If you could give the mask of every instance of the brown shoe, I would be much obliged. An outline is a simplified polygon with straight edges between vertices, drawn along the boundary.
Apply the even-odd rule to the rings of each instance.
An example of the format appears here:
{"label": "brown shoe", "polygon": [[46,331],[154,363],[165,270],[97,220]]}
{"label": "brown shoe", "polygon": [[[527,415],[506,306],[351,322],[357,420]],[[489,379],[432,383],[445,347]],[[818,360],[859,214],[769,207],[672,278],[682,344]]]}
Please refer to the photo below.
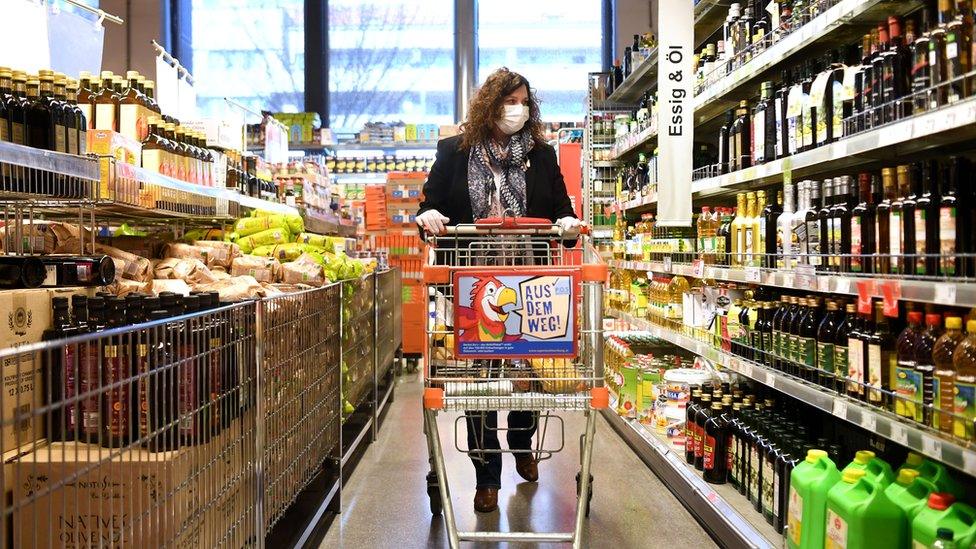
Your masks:
{"label": "brown shoe", "polygon": [[538,461],[530,454],[515,455],[516,465],[516,470],[523,479],[529,482],[536,482],[538,479]]}
{"label": "brown shoe", "polygon": [[498,494],[498,489],[494,488],[477,488],[474,499],[474,508],[476,512],[485,513],[495,512],[498,508],[497,502]]}

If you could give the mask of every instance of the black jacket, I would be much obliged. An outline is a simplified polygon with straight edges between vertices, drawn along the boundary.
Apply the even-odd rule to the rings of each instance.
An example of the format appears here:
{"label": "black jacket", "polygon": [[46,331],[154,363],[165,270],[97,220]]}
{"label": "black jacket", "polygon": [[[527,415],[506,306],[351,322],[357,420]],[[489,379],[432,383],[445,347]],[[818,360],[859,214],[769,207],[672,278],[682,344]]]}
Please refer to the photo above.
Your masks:
{"label": "black jacket", "polygon": [[[454,136],[439,141],[435,160],[423,189],[423,198],[417,215],[433,208],[450,219],[448,225],[466,224],[474,222],[472,212],[467,173],[469,150],[459,150],[460,136]],[[529,166],[526,172],[527,217],[547,218],[553,222],[562,217],[576,217],[556,157],[555,150],[549,144],[537,145],[528,154],[527,158]]]}

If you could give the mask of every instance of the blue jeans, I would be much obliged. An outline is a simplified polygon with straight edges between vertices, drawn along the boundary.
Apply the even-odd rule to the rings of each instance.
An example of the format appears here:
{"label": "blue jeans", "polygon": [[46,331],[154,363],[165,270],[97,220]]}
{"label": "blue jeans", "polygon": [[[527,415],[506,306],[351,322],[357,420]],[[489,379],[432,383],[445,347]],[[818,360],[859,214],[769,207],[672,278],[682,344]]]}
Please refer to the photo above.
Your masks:
{"label": "blue jeans", "polygon": [[[480,453],[476,450],[499,450],[500,446],[497,430],[497,411],[489,412],[467,412],[466,417],[469,454],[476,470],[476,488],[501,488],[502,454],[495,452]],[[529,411],[509,411],[508,416],[508,428],[506,435],[509,449],[515,450],[514,455],[529,454],[532,449],[532,438],[538,428],[538,413]]]}

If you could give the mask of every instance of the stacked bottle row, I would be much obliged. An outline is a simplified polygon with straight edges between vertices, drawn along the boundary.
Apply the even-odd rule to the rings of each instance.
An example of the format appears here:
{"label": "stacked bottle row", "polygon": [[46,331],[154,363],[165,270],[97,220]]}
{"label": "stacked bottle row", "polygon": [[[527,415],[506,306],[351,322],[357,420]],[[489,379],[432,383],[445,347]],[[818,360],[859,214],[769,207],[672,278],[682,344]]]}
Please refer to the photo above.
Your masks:
{"label": "stacked bottle row", "polygon": [[184,128],[173,123],[166,122],[160,117],[148,117],[146,134],[142,142],[142,168],[190,183],[207,186],[214,186],[215,176],[215,156],[206,145],[206,139],[204,135]]}
{"label": "stacked bottle row", "polygon": [[965,322],[966,334],[962,332],[964,316],[954,311],[938,313],[930,306],[927,312],[908,310],[905,315],[906,326],[900,333],[892,326],[897,320],[886,316],[883,301],[875,300],[869,313],[859,313],[855,303],[814,296],[781,295],[778,301],[758,299],[753,292],[746,292],[745,300],[734,300],[727,311],[720,311],[715,330],[715,341],[727,351],[898,414],[965,440],[974,440],[974,421],[976,417],[976,315],[971,312]]}
{"label": "stacked bottle row", "polygon": [[[50,441],[81,441],[116,448],[138,443],[152,451],[165,451],[205,442],[225,429],[247,403],[247,397],[240,387],[239,361],[243,355],[235,345],[250,320],[232,310],[176,320],[155,328],[133,330],[117,335],[100,336],[86,343],[65,345],[44,355],[44,396],[53,408],[44,422]],[[52,326],[43,335],[48,341],[86,334],[98,334],[109,330],[211,310],[222,306],[216,292],[198,293],[185,296],[164,291],[157,297],[134,294],[121,298],[101,293],[92,298],[77,294],[70,299],[54,297]]]}
{"label": "stacked bottle row", "polygon": [[[727,173],[813,149],[849,135],[956,102],[971,95],[973,12],[970,2],[959,2],[954,7],[951,0],[939,0],[936,20],[929,5],[907,20],[892,15],[863,37],[862,44],[831,52],[826,59],[813,59],[782,73],[781,82],[762,82],[758,101],[752,106],[745,99],[729,113],[719,134],[717,163],[721,173]],[[706,65],[713,58],[706,53]]]}
{"label": "stacked bottle row", "polygon": [[[811,419],[818,411],[797,409],[794,402],[787,406],[768,398],[761,399],[740,387],[732,388],[727,384],[693,386],[691,399],[686,409],[684,460],[701,472],[706,481],[713,484],[731,484],[778,533],[788,525],[787,543],[791,547],[823,547],[824,532],[832,529],[825,523],[827,507],[846,522],[856,522],[856,513],[845,506],[855,483],[861,477],[876,484],[876,490],[895,506],[889,517],[896,541],[888,547],[904,546],[914,518],[928,507],[930,494],[936,493],[945,498],[960,497],[964,490],[943,465],[909,452],[903,466],[895,474],[887,463],[869,450],[854,450],[849,446],[857,442],[821,425],[822,436],[815,433],[817,421]],[[809,469],[823,467],[819,460],[827,460],[830,464],[850,461],[843,472],[852,479],[828,498],[828,490],[842,478],[835,467],[831,485],[810,490],[819,474]],[[881,524],[871,524],[867,531],[857,531],[853,540],[841,539],[847,547],[870,546],[865,534],[890,535],[874,531],[882,528]],[[930,542],[935,536],[935,523],[928,523],[913,537]],[[976,513],[969,505],[959,504],[968,515]],[[926,518],[939,522],[940,517],[927,513]],[[957,535],[976,533],[970,522],[971,530]]]}
{"label": "stacked bottle row", "polygon": [[649,60],[652,51],[657,48],[657,40],[653,33],[648,32],[643,34],[634,34],[632,45],[625,47],[622,57],[623,61],[619,58],[615,60],[611,70],[610,79],[608,86],[607,93],[610,94],[643,63]]}

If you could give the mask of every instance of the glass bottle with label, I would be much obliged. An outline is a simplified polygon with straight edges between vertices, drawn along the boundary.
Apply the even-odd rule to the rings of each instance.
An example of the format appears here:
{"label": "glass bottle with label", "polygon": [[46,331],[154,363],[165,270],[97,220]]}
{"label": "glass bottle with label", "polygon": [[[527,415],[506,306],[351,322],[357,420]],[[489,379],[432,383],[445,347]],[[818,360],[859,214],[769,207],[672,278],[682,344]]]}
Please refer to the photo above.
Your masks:
{"label": "glass bottle with label", "polygon": [[900,217],[901,221],[900,236],[900,273],[913,274],[916,249],[915,244],[915,225],[916,193],[914,175],[912,166],[906,165],[897,166],[898,198],[897,202],[900,206]]}
{"label": "glass bottle with label", "polygon": [[884,121],[884,114],[885,109],[884,101],[886,94],[884,87],[885,83],[884,76],[884,58],[885,54],[889,48],[889,40],[888,27],[885,22],[880,22],[876,30],[872,31],[872,36],[876,37],[875,44],[876,46],[871,58],[871,62],[872,66],[871,70],[872,82],[871,88],[872,112],[872,127],[879,127]]}
{"label": "glass bottle with label", "polygon": [[763,244],[759,251],[763,254],[760,266],[767,268],[776,268],[782,261],[782,244],[779,238],[779,219],[783,212],[784,197],[782,191],[777,191],[776,201],[772,201],[763,209],[761,225],[762,241]]}
{"label": "glass bottle with label", "polygon": [[782,269],[793,269],[795,265],[795,259],[796,248],[791,223],[795,208],[794,205],[794,185],[790,182],[784,180],[783,196],[784,198],[782,212],[777,216],[776,223],[776,262],[775,267]]}
{"label": "glass bottle with label", "polygon": [[[915,234],[914,233],[916,255],[914,262],[914,275],[937,274],[938,238],[938,230],[939,202],[938,196],[937,163],[933,160],[913,164],[913,173],[916,179],[917,193],[914,218]],[[935,234],[930,233],[934,228]],[[936,238],[929,238],[930,234]]]}
{"label": "glass bottle with label", "polygon": [[[883,65],[883,88],[885,95],[885,121],[889,122],[911,114],[911,102],[901,100],[909,94],[911,86],[910,77],[913,59],[912,54],[906,42],[907,36],[903,36],[902,22],[898,16],[888,16],[889,49],[882,55]],[[913,22],[909,21],[909,31],[913,32]]]}
{"label": "glass bottle with label", "polygon": [[840,180],[835,196],[835,200],[830,212],[831,218],[831,270],[835,272],[849,272],[850,268],[851,239],[850,230],[850,194],[853,189],[851,176],[842,176],[834,181]]}
{"label": "glass bottle with label", "polygon": [[751,240],[748,251],[749,254],[747,266],[762,266],[762,260],[765,249],[765,218],[763,213],[766,207],[766,195],[765,191],[757,191],[755,204],[753,207],[751,219],[751,226],[747,229]]}
{"label": "glass bottle with label", "polygon": [[711,406],[710,416],[706,421],[704,425],[703,456],[703,476],[706,481],[712,484],[725,484],[728,476],[727,461],[728,425],[726,418],[723,413],[723,404],[715,401]]}
{"label": "glass bottle with label", "polygon": [[847,392],[850,397],[863,400],[866,398],[864,383],[865,379],[864,375],[866,347],[864,343],[865,334],[870,332],[872,328],[869,324],[870,315],[859,312],[856,321],[848,333],[847,350],[848,378]]}
{"label": "glass bottle with label", "polygon": [[805,369],[804,357],[802,353],[803,349],[802,341],[800,335],[800,330],[804,317],[808,315],[810,309],[809,304],[807,299],[801,297],[797,299],[797,308],[794,314],[789,320],[787,328],[789,350],[788,355],[789,362],[788,364],[787,373],[799,377],[804,377]]}
{"label": "glass bottle with label", "polygon": [[704,465],[704,428],[705,424],[711,416],[712,395],[703,394],[693,422],[694,436],[694,465],[697,470],[703,471]]}
{"label": "glass bottle with label", "polygon": [[76,154],[83,155],[87,155],[87,138],[88,122],[83,111],[78,104],[77,98],[78,84],[74,80],[69,80],[66,87],[66,101],[71,110],[71,115],[74,120],[75,134],[73,139],[69,133],[69,151],[72,147],[71,144],[72,138],[75,142]]}
{"label": "glass bottle with label", "polygon": [[685,431],[685,461],[690,465],[694,465],[694,444],[695,436],[694,421],[701,399],[702,394],[697,385],[691,392],[691,397],[686,407]]}
{"label": "glass bottle with label", "polygon": [[819,250],[822,255],[818,258],[816,264],[820,270],[828,270],[830,261],[829,254],[832,254],[833,244],[832,240],[833,230],[831,215],[831,209],[834,205],[836,188],[835,179],[827,179],[823,182],[824,194],[821,203],[817,212],[817,223],[819,238]]}
{"label": "glass bottle with label", "polygon": [[840,394],[849,393],[850,385],[847,381],[849,377],[849,344],[852,332],[856,329],[858,321],[855,304],[849,302],[845,307],[845,313],[842,321],[839,325],[833,341],[835,382],[834,390]]}
{"label": "glass bottle with label", "polygon": [[87,130],[94,129],[94,121],[95,117],[94,106],[94,100],[100,89],[100,82],[97,76],[93,77],[89,72],[82,71],[79,78],[78,101],[78,105],[84,115],[88,125]]}
{"label": "glass bottle with label", "polygon": [[884,303],[879,300],[874,303],[874,329],[866,338],[868,367],[865,372],[867,382],[870,386],[868,394],[868,402],[876,406],[889,408],[891,401],[892,383],[897,367],[897,357],[895,352],[894,337],[890,329],[887,317],[884,314]]}
{"label": "glass bottle with label", "polygon": [[119,100],[114,88],[114,74],[110,71],[102,71],[100,88],[98,92],[92,100],[95,119],[93,129],[118,131],[118,123],[117,108]]}
{"label": "glass bottle with label", "polygon": [[834,359],[835,347],[834,342],[840,325],[843,321],[843,312],[839,310],[838,303],[832,299],[827,301],[826,312],[817,328],[815,340],[816,344],[816,353],[817,383],[823,387],[832,389],[836,386],[835,379]]}
{"label": "glass bottle with label", "polygon": [[945,42],[944,55],[946,72],[945,74],[948,86],[946,99],[948,103],[954,103],[969,96],[969,79],[962,77],[972,70],[971,54],[972,42],[971,8],[969,15],[962,13],[949,20],[945,28]]}
{"label": "glass bottle with label", "polygon": [[955,385],[956,398],[955,403],[957,415],[955,419],[953,432],[956,437],[971,441],[974,437],[974,420],[976,420],[976,320],[967,320],[966,325],[966,338],[960,342],[954,353],[953,362],[956,374]]}
{"label": "glass bottle with label", "polygon": [[851,226],[851,272],[858,273],[871,272],[874,250],[875,209],[871,193],[871,174],[861,172],[858,176],[858,184],[859,188],[858,195],[859,203],[852,209],[850,222]]}
{"label": "glass bottle with label", "polygon": [[817,209],[818,204],[820,204],[820,186],[815,182],[808,182],[808,189],[809,196],[808,201],[809,206],[805,211],[806,235],[807,239],[806,248],[809,255],[809,264],[813,266],[818,270],[822,270],[824,263],[824,250],[822,236],[820,229],[819,211]]}
{"label": "glass bottle with label", "polygon": [[878,204],[876,211],[877,229],[877,260],[874,271],[880,273],[891,273],[891,219],[892,203],[895,197],[895,168],[882,168],[882,199]]}
{"label": "glass bottle with label", "polygon": [[744,263],[744,236],[745,220],[747,216],[746,193],[739,193],[737,196],[737,204],[735,217],[730,226],[731,232],[731,262],[733,266],[742,266]]}
{"label": "glass bottle with label", "polygon": [[772,366],[773,355],[772,338],[772,320],[775,313],[775,303],[766,301],[761,304],[761,310],[757,322],[756,329],[761,347],[761,352],[757,351],[755,354],[755,359],[767,367]]}
{"label": "glass bottle with label", "polygon": [[936,391],[934,395],[936,412],[933,426],[945,433],[953,433],[954,425],[955,401],[955,383],[956,373],[953,361],[955,350],[964,337],[962,330],[962,318],[957,316],[950,316],[945,319],[946,332],[935,342],[932,354]]}
{"label": "glass bottle with label", "polygon": [[910,78],[913,101],[912,106],[913,112],[918,113],[928,110],[931,99],[930,95],[931,78],[929,60],[930,26],[931,14],[929,6],[924,6],[921,11],[919,30],[914,41],[909,44],[912,58],[912,64]]}
{"label": "glass bottle with label", "polygon": [[772,353],[773,355],[772,364],[775,370],[783,370],[783,321],[788,311],[790,305],[788,296],[783,294],[780,298],[779,304],[771,320]]}
{"label": "glass bottle with label", "polygon": [[736,110],[736,117],[730,132],[732,166],[731,171],[735,171],[747,168],[752,166],[751,148],[752,129],[750,124],[748,102],[743,99]]}
{"label": "glass bottle with label", "polygon": [[53,73],[42,75],[41,80],[32,80],[28,82],[27,129],[28,145],[37,148],[61,152],[65,149],[63,124],[59,117],[60,113],[53,95]]}
{"label": "glass bottle with label", "polygon": [[145,96],[139,90],[139,73],[135,71],[126,71],[127,86],[122,92],[119,99],[119,132],[126,136],[141,142],[146,137],[148,127],[147,123],[146,102]]}
{"label": "glass bottle with label", "polygon": [[746,194],[746,215],[743,221],[741,236],[740,248],[742,251],[742,265],[746,266],[752,265],[754,258],[755,231],[754,230],[756,214],[757,193],[750,192]]}
{"label": "glass bottle with label", "polygon": [[730,134],[735,118],[735,114],[734,110],[729,110],[726,115],[726,123],[719,129],[718,150],[718,164],[720,173],[725,174],[732,171],[731,152],[731,143]]}
{"label": "glass bottle with label", "polygon": [[823,319],[822,302],[819,298],[812,297],[807,300],[807,311],[801,320],[798,332],[798,359],[803,368],[799,371],[802,378],[815,383],[819,377],[817,371],[818,367],[817,360],[817,334],[820,324]]}
{"label": "glass bottle with label", "polygon": [[916,404],[921,400],[922,384],[918,373],[916,360],[917,350],[922,332],[922,311],[911,311],[906,315],[908,324],[899,335],[895,345],[897,357],[896,384],[894,388],[895,395],[894,410],[897,415],[921,421],[921,411]]}
{"label": "glass bottle with label", "polygon": [[914,378],[919,386],[915,395],[916,411],[915,419],[930,427],[934,425],[933,419],[934,415],[933,408],[938,392],[938,383],[934,375],[935,368],[933,358],[934,345],[942,335],[942,318],[940,314],[930,313],[925,315],[925,329],[920,333],[916,343],[914,361],[916,374]]}
{"label": "glass bottle with label", "polygon": [[959,255],[964,249],[961,245],[962,233],[965,223],[960,223],[959,214],[959,197],[960,181],[971,175],[969,162],[961,157],[952,157],[949,161],[947,168],[944,172],[939,207],[939,274],[943,276],[957,276],[960,272],[961,261]]}
{"label": "glass bottle with label", "polygon": [[782,158],[789,155],[788,146],[789,139],[787,134],[789,126],[787,120],[788,96],[789,92],[792,88],[791,73],[788,69],[781,72],[781,84],[775,94],[774,104],[775,112],[775,148],[776,158]]}
{"label": "glass bottle with label", "polygon": [[771,161],[775,156],[775,119],[773,93],[773,82],[767,81],[761,84],[761,97],[753,112],[752,126],[753,130],[753,141],[752,145],[753,155],[753,160],[756,165]]}

